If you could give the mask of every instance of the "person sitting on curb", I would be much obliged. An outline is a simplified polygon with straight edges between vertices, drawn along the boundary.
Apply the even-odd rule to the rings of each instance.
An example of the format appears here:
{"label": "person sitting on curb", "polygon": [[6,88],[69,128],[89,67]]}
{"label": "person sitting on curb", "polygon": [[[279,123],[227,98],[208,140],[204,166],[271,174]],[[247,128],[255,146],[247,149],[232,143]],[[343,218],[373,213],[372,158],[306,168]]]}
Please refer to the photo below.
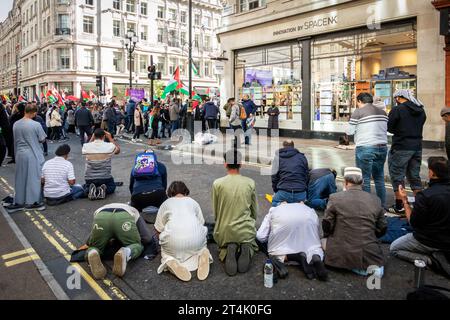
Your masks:
{"label": "person sitting on curb", "polygon": [[[324,236],[325,264],[331,267],[350,270],[360,275],[366,275],[374,271],[380,278],[383,276],[385,259],[379,243],[378,238],[382,237],[387,231],[387,222],[385,218],[385,211],[378,197],[362,190],[363,179],[362,170],[358,168],[346,168],[344,176],[345,182],[344,191],[331,195],[329,201],[322,224]],[[372,270],[373,266],[377,266],[376,270]]]}
{"label": "person sitting on curb", "polygon": [[167,269],[179,279],[186,282],[191,280],[191,272],[197,270],[197,276],[200,281],[205,280],[209,274],[209,265],[213,261],[207,246],[207,237],[208,229],[204,226],[205,222],[200,206],[196,201],[189,197],[190,191],[183,182],[177,181],[171,184],[167,192],[169,199],[164,202],[160,208],[155,223],[155,229],[158,236],[161,247],[161,264],[158,270],[159,274]]}
{"label": "person sitting on curb", "polygon": [[250,268],[251,259],[258,249],[256,242],[256,224],[257,213],[256,184],[252,179],[242,176],[240,172],[242,160],[242,156],[240,152],[235,149],[226,153],[225,158],[225,165],[227,172],[227,176],[216,180],[213,185],[212,195],[213,209],[215,220],[214,239],[218,246],[220,251],[219,257],[221,261],[225,261],[225,271],[230,276],[235,276],[237,272],[246,273]]}
{"label": "person sitting on curb", "polygon": [[84,188],[80,185],[76,185],[76,180],[72,163],[67,160],[71,149],[69,145],[65,144],[60,146],[59,146],[55,153],[56,157],[46,162],[43,167],[42,172],[42,177],[41,179],[44,191],[44,196],[46,199],[49,206],[61,204],[85,197]]}
{"label": "person sitting on curb", "polygon": [[101,257],[104,253],[105,248],[112,239],[119,241],[123,246],[114,256],[113,274],[119,277],[123,277],[127,267],[127,263],[131,260],[137,259],[141,254],[144,248],[141,242],[141,236],[137,224],[140,217],[139,212],[135,209],[127,205],[115,203],[99,208],[94,214],[94,218],[93,227],[87,244],[86,259],[88,262],[92,273],[95,279],[99,280],[105,278],[107,271],[102,262]]}
{"label": "person sitting on curb", "polygon": [[283,143],[283,148],[276,153],[273,167],[276,172],[273,172],[272,179],[272,187],[275,194],[273,198],[273,207],[276,207],[283,202],[294,203],[305,201],[307,198],[307,192],[309,172],[308,162],[304,154],[299,152],[295,147],[293,140],[288,140]]}
{"label": "person sitting on curb", "polygon": [[149,150],[137,155],[130,177],[130,183],[129,188],[131,195],[131,200],[130,205],[135,208],[140,212],[144,209],[151,206],[158,208],[167,200],[166,190],[167,188],[167,170],[165,165],[157,160],[156,155],[153,151]]}
{"label": "person sitting on curb", "polygon": [[450,203],[448,199],[450,198],[450,185],[449,164],[448,160],[443,157],[431,157],[428,161],[429,175],[430,181],[429,188],[417,194],[413,209],[409,206],[407,194],[404,187],[400,186],[400,193],[402,197],[406,215],[413,229],[413,233],[408,234],[398,239],[391,244],[390,250],[392,255],[404,260],[414,263],[415,260],[423,260],[428,266],[432,265],[432,260],[430,256],[436,259],[447,271],[450,276],[450,266],[444,254],[450,252]]}
{"label": "person sitting on curb", "polygon": [[108,131],[107,132],[102,129],[96,129],[91,139],[90,143],[84,144],[82,150],[82,154],[86,156],[87,161],[85,175],[85,184],[84,188],[90,200],[105,199],[107,195],[114,193],[116,188],[116,184],[111,174],[112,160],[112,156],[120,154],[120,148],[118,144]]}
{"label": "person sitting on curb", "polygon": [[268,253],[276,268],[276,260],[283,262],[288,261],[294,261],[298,263],[308,279],[313,279],[316,277],[322,281],[326,281],[328,277],[328,273],[323,263],[324,255],[321,244],[319,229],[319,219],[315,211],[307,206],[303,203],[298,203],[288,204],[285,202],[275,208],[271,208],[269,212],[265,217],[257,233],[257,239],[259,243]]}
{"label": "person sitting on curb", "polygon": [[335,170],[327,169],[316,169],[310,171],[308,187],[308,200],[307,205],[316,210],[325,211],[329,197],[337,191],[336,182],[337,173]]}

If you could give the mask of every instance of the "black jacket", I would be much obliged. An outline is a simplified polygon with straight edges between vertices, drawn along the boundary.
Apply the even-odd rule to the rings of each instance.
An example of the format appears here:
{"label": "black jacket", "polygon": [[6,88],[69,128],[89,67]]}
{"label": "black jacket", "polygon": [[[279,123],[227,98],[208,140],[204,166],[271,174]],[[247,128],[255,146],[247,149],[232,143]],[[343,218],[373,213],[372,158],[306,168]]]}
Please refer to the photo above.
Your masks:
{"label": "black jacket", "polygon": [[423,128],[427,118],[425,111],[423,106],[418,106],[411,102],[408,101],[393,108],[389,115],[388,130],[391,133],[395,135],[393,137],[392,150],[402,150],[417,151],[422,150]]}
{"label": "black jacket", "polygon": [[289,147],[288,148],[284,148],[278,151],[275,160],[274,166],[277,167],[277,160],[279,160],[278,167],[278,172],[272,176],[272,187],[275,193],[279,191],[279,190],[291,192],[303,192],[307,190],[309,175],[309,171],[308,162],[304,154],[299,152],[296,148]]}
{"label": "black jacket", "polygon": [[450,158],[450,122],[446,124],[445,142],[447,157],[449,160]]}
{"label": "black jacket", "polygon": [[75,112],[75,124],[77,127],[86,126],[93,126],[94,124],[94,120],[92,114],[86,107],[83,107],[81,108]]}
{"label": "black jacket", "polygon": [[412,227],[414,232],[414,237],[421,243],[427,246],[441,250],[450,251],[450,179],[442,179],[438,180],[431,180],[429,188],[417,194],[416,199],[410,221]]}

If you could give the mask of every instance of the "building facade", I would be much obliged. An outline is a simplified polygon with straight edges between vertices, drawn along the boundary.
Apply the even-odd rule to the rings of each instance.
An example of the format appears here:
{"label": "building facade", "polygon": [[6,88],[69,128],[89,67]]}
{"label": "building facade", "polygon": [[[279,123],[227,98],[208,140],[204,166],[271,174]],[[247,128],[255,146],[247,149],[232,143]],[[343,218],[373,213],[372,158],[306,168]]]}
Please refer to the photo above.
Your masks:
{"label": "building facade", "polygon": [[[217,34],[227,59],[221,90],[223,98],[248,95],[264,110],[272,104],[280,107],[280,129],[291,134],[306,137],[335,137],[346,131],[351,113],[356,109],[356,96],[361,92],[369,92],[381,98],[389,112],[393,105],[393,94],[397,89],[406,88],[412,90],[425,105],[428,117],[423,138],[435,145],[444,140],[444,127],[441,122],[439,111],[445,104],[445,63],[444,40],[439,34],[439,15],[429,1],[401,0],[335,0],[331,1],[283,0],[229,0],[224,10],[223,25]],[[267,127],[267,116],[262,112],[257,121],[256,127]]]}
{"label": "building facade", "polygon": [[[20,56],[21,76],[19,80],[23,95],[31,97],[54,87],[59,90],[78,96],[81,90],[97,92],[96,83],[96,76],[101,75],[105,77],[105,94],[110,97],[114,95],[122,97],[129,86],[131,66],[133,87],[143,88],[149,91],[148,69],[151,54],[158,70],[162,72],[163,82],[167,82],[177,66],[180,66],[182,79],[187,81],[188,59],[188,35],[187,31],[188,15],[188,0],[22,0],[15,3],[20,10],[21,46]],[[213,69],[211,58],[220,53],[219,46],[215,36],[215,29],[220,25],[222,8],[216,0],[194,1],[193,16],[193,59],[198,71],[193,80],[194,87],[201,91],[218,87],[218,81]],[[126,45],[130,41],[125,37],[130,30],[139,38],[130,64]]]}

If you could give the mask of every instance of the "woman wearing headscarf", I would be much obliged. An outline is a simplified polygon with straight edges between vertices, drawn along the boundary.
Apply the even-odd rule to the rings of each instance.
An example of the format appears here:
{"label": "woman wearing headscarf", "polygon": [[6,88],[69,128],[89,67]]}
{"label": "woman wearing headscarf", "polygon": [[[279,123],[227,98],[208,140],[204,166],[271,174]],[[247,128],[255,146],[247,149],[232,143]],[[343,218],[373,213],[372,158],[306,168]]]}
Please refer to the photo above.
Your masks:
{"label": "woman wearing headscarf", "polygon": [[11,164],[15,163],[15,152],[14,137],[13,128],[15,123],[23,118],[25,114],[25,108],[26,104],[22,103],[14,105],[10,119],[9,118],[11,137],[11,144],[12,146],[10,150],[9,148],[9,156],[13,159],[8,163]]}
{"label": "woman wearing headscarf", "polygon": [[399,192],[399,185],[405,186],[405,178],[406,176],[415,195],[422,190],[422,184],[420,174],[422,159],[422,150],[423,128],[427,118],[422,102],[416,99],[410,90],[399,90],[394,93],[394,98],[397,104],[391,111],[389,115],[388,127],[388,131],[394,135],[391,149],[388,158],[389,171],[395,194],[396,204],[388,211],[395,214],[404,214],[403,202]]}

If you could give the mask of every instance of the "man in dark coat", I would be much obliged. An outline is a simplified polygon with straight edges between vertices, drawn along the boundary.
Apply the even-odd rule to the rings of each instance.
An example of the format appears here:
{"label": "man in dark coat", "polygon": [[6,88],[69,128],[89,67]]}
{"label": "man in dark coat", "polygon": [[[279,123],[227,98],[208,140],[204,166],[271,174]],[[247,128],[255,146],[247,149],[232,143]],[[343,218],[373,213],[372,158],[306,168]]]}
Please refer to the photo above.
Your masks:
{"label": "man in dark coat", "polygon": [[275,193],[272,204],[274,208],[283,202],[294,203],[298,203],[306,200],[307,196],[307,192],[309,175],[309,171],[308,162],[304,154],[300,152],[296,149],[293,141],[285,141],[283,144],[283,148],[277,152],[273,164],[274,171],[272,177],[272,186]]}
{"label": "man in dark coat", "polygon": [[442,119],[445,121],[446,125],[445,140],[445,144],[447,156],[447,160],[448,158],[450,161],[450,107],[446,107],[442,109],[441,114]]}
{"label": "man in dark coat", "polygon": [[374,265],[379,273],[380,277],[383,275],[385,259],[379,243],[378,238],[383,236],[387,230],[387,223],[385,217],[385,212],[381,204],[381,200],[376,196],[363,191],[362,187],[363,181],[362,171],[358,168],[347,168],[344,175],[345,183],[344,191],[337,193],[331,195],[329,201],[322,224],[324,235],[326,239],[325,252],[325,264],[331,267],[350,270],[361,275],[366,275]]}
{"label": "man in dark coat", "polygon": [[207,120],[208,126],[210,130],[215,129],[216,129],[216,125],[218,117],[219,112],[219,108],[211,101],[209,97],[206,97],[205,100],[206,102],[203,107],[204,108],[205,118]]}

